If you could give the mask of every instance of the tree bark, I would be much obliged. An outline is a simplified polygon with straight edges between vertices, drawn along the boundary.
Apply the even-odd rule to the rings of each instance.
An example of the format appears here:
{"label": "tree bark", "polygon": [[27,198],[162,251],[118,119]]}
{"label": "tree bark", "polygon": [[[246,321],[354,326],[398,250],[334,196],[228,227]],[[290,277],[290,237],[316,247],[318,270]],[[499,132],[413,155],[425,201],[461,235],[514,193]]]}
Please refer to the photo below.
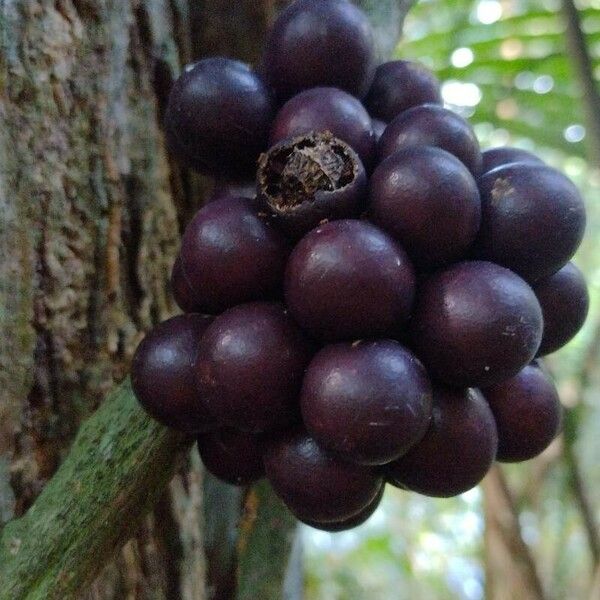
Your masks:
{"label": "tree bark", "polygon": [[[0,526],[16,518],[5,529],[33,536],[40,534],[23,529],[36,515],[28,511],[62,463],[80,425],[127,374],[132,353],[146,330],[177,311],[168,289],[169,274],[183,227],[200,204],[211,182],[178,168],[166,153],[160,124],[170,85],[184,64],[216,52],[255,62],[266,30],[281,2],[274,0],[209,1],[163,0],[3,0],[0,21],[2,42],[0,87],[0,389]],[[204,564],[204,507],[215,515],[214,505],[203,507],[203,474],[198,458],[193,454],[185,456],[169,486],[149,494],[155,509],[144,518],[132,507],[131,525],[141,523],[112,563],[101,554],[82,581],[103,567],[102,575],[85,591],[85,598],[136,598],[145,599],[204,598],[211,573],[223,571],[222,564]],[[229,548],[228,586],[239,565],[242,574],[258,567],[238,553],[238,531],[233,525],[251,497],[217,487],[218,504],[231,504],[232,510],[224,529],[231,532],[230,540],[212,540]],[[401,18],[411,2],[364,2],[383,34],[379,36],[381,48],[391,49],[400,30]],[[269,531],[272,521],[255,518],[247,542],[257,545],[264,532],[252,528],[267,523],[267,531],[288,540],[288,533]],[[269,492],[259,487],[257,507],[277,511]],[[143,486],[136,494],[146,493],[152,479],[137,472],[131,481]],[[156,479],[170,474],[167,464]],[[78,464],[71,455],[65,465]],[[115,534],[111,544],[123,539]],[[156,448],[159,455],[169,447]]]}

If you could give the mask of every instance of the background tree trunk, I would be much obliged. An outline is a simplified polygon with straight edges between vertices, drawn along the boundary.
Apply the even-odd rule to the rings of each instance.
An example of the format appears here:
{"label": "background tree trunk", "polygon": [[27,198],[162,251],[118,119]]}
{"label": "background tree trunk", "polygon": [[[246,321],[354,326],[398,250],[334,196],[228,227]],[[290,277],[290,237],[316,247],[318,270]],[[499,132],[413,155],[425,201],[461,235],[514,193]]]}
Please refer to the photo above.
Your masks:
{"label": "background tree trunk", "polygon": [[[95,410],[108,391],[126,376],[133,350],[147,329],[176,312],[167,287],[182,228],[202,201],[210,182],[178,168],[166,154],[160,122],[170,86],[184,64],[206,54],[222,54],[256,62],[265,31],[283,1],[271,0],[29,0],[3,0],[0,22],[2,33],[0,119],[0,479],[0,525],[25,513],[62,461],[82,420]],[[192,452],[141,527],[86,593],[86,598],[195,599],[232,597],[237,567],[243,575],[256,567],[251,553],[239,560],[237,521],[244,506],[243,527],[259,504],[270,510],[270,492],[263,486],[247,495],[211,480],[204,483],[200,460]],[[394,47],[409,2],[400,0],[363,1],[381,32],[379,39],[382,53]],[[267,552],[259,532],[248,526],[246,544],[256,544],[256,553]],[[205,533],[203,508],[212,516]]]}

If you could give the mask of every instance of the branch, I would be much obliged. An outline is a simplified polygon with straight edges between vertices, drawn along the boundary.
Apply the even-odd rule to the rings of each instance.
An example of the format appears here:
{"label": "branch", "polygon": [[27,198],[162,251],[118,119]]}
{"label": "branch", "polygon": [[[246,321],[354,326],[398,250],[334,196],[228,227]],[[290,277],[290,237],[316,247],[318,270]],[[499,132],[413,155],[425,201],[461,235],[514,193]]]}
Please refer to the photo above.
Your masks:
{"label": "branch", "polygon": [[593,510],[589,499],[586,487],[577,458],[575,447],[582,411],[584,406],[583,395],[590,385],[590,381],[595,370],[600,354],[600,320],[596,325],[593,337],[583,361],[577,378],[578,384],[577,396],[575,400],[575,407],[565,412],[563,431],[563,456],[569,472],[569,485],[575,499],[580,512],[590,551],[595,568],[600,567],[600,535]]}
{"label": "branch", "polygon": [[595,572],[591,590],[590,595],[588,600],[600,600],[600,567],[598,567]]}
{"label": "branch", "polygon": [[25,516],[8,523],[0,536],[0,600],[13,600],[26,597],[30,600],[65,600],[73,598],[95,577],[118,547],[134,533],[143,515],[156,503],[175,470],[176,458],[189,444],[188,439],[163,427],[150,419],[138,405],[127,380],[111,394],[98,410],[81,428],[66,459]]}
{"label": "branch", "polygon": [[562,0],[562,7],[566,25],[566,39],[568,54],[574,69],[577,73],[582,94],[583,105],[586,115],[588,131],[588,146],[593,159],[600,166],[600,95],[594,78],[593,65],[588,49],[586,40],[582,30],[578,11],[573,0]]}
{"label": "branch", "polygon": [[[595,566],[599,565],[600,559],[600,538],[597,527],[593,509],[589,500],[587,491],[575,452],[574,442],[571,436],[565,433],[563,447],[563,452],[564,458],[569,474],[569,484],[581,515],[583,527],[586,535],[593,563]],[[565,413],[565,429],[576,429],[578,425],[578,420],[574,411],[571,410]]]}
{"label": "branch", "polygon": [[[524,600],[545,600],[545,595],[534,559],[523,539],[521,534],[517,511],[503,473],[499,466],[494,465],[482,483],[485,496],[487,547],[488,545],[488,558],[491,559],[491,542],[497,543],[497,553],[496,560],[501,560],[506,568],[502,569],[509,581],[502,578],[502,583]],[[497,565],[493,570],[489,564],[488,574],[498,571]],[[498,533],[497,539],[492,539],[491,532]],[[488,590],[489,594],[490,599],[494,597],[492,590]],[[488,586],[493,582],[489,581]]]}

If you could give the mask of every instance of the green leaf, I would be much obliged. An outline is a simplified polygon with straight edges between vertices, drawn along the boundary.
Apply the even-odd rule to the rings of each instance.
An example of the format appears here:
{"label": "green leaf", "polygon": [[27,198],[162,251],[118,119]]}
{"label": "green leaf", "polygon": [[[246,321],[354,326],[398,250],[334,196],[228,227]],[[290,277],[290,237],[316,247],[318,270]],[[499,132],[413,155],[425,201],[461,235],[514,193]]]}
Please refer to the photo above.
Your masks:
{"label": "green leaf", "polygon": [[[506,130],[514,139],[525,138],[564,154],[585,157],[585,142],[571,143],[565,139],[565,130],[571,125],[584,122],[579,96],[565,47],[564,25],[558,2],[555,9],[540,10],[539,3],[531,0],[519,4],[518,9],[507,3],[502,4],[504,14],[494,22],[486,24],[478,21],[476,12],[477,2],[442,0],[424,0],[416,6],[407,22],[405,41],[397,48],[397,55],[403,58],[421,60],[433,69],[442,82],[457,81],[476,84],[481,92],[481,99],[471,117],[472,124],[489,123],[494,127]],[[600,20],[597,9],[585,8],[580,11],[590,48],[600,44]],[[462,67],[453,66],[453,52],[460,48],[468,48],[473,54],[472,62]],[[461,98],[453,99],[451,106],[460,108]],[[594,58],[596,68],[600,68],[600,56]],[[549,90],[540,89],[539,84],[549,84]]]}

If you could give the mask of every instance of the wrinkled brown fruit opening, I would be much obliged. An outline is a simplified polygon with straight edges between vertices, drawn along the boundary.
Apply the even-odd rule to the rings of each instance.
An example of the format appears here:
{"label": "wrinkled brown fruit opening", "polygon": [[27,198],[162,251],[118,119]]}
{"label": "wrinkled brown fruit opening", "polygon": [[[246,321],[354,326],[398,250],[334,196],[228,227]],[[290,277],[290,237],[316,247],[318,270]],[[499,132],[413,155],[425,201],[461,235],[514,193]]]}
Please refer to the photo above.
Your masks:
{"label": "wrinkled brown fruit opening", "polygon": [[341,189],[352,183],[356,176],[356,161],[351,150],[345,143],[328,133],[313,133],[294,139],[287,144],[279,145],[262,155],[259,164],[259,177],[258,182],[260,190],[274,209],[280,212],[289,212],[303,204],[313,202],[318,191],[331,192]]}

